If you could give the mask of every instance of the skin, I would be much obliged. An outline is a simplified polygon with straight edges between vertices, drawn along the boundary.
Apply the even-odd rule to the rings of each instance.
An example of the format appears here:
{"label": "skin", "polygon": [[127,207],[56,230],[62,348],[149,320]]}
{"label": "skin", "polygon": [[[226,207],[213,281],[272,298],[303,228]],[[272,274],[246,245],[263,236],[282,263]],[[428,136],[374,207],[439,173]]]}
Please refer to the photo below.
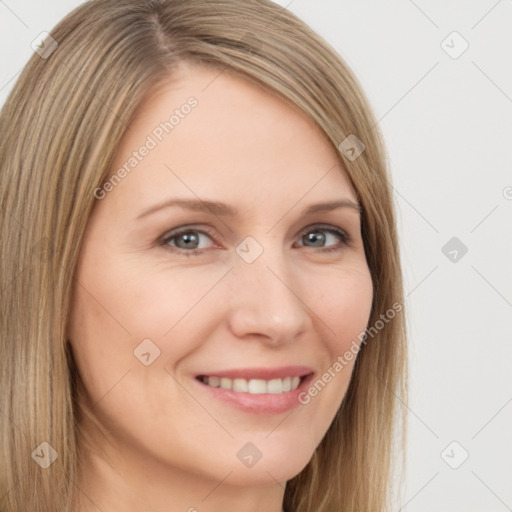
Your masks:
{"label": "skin", "polygon": [[[96,204],[87,226],[79,260],[68,333],[84,392],[81,407],[92,412],[80,419],[80,443],[84,456],[78,481],[81,511],[221,512],[281,512],[285,483],[304,468],[329,427],[346,392],[355,358],[309,403],[280,414],[251,414],[212,398],[193,380],[196,375],[212,369],[309,365],[319,378],[351,345],[369,321],[373,289],[361,236],[359,211],[346,207],[305,217],[300,212],[311,204],[342,198],[357,202],[355,192],[333,149],[320,129],[295,107],[242,77],[184,61],[178,71],[144,103],[119,148],[112,172],[122,166],[160,122],[193,95],[199,104],[118,184]],[[239,216],[232,218],[171,207],[137,219],[146,208],[175,197],[222,201],[240,210]],[[236,247],[249,235],[263,248],[263,253],[250,265],[236,253]],[[133,353],[143,339],[151,339],[161,354],[147,367]],[[162,244],[161,239],[182,225],[200,230],[210,227],[212,235],[198,233],[187,246],[182,235]],[[261,451],[263,457],[249,469],[235,455],[249,441]],[[349,242],[318,228],[317,223],[340,228],[350,236]],[[194,243],[203,253],[188,257],[184,254]],[[316,243],[304,236],[312,232],[321,238]],[[322,247],[339,247],[332,252],[322,253]]]}

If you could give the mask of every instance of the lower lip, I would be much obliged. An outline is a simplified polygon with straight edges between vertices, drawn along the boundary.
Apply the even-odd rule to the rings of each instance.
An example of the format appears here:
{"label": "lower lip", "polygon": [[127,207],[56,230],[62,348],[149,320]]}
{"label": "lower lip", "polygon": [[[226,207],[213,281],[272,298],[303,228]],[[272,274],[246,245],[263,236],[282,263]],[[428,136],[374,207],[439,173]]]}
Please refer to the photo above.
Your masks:
{"label": "lower lip", "polygon": [[290,410],[300,405],[299,396],[302,392],[306,391],[314,375],[310,374],[301,379],[299,386],[294,390],[277,394],[266,393],[264,394],[253,394],[246,392],[238,392],[210,386],[197,379],[194,379],[202,388],[212,396],[246,412],[257,414],[279,414]]}

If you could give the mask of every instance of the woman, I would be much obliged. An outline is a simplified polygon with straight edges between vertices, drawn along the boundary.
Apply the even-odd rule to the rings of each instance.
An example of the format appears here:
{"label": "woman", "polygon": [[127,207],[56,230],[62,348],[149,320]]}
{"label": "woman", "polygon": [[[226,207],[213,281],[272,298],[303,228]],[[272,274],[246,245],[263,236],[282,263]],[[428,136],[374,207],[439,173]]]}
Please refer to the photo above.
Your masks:
{"label": "woman", "polygon": [[390,503],[394,431],[405,433],[405,415],[396,414],[398,402],[406,399],[406,350],[401,273],[394,214],[384,150],[371,109],[354,75],[327,43],[287,10],[265,0],[166,1],[98,0],[83,4],[59,23],[25,66],[0,116],[2,216],[1,510],[63,511],[124,510],[180,511],[385,511]]}

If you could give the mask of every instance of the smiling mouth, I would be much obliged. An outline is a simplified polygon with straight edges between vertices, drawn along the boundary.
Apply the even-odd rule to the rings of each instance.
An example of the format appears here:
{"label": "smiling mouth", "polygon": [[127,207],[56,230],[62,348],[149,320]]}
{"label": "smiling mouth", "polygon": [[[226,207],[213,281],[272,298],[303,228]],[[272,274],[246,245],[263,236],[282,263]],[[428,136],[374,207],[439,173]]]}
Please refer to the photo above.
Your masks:
{"label": "smiling mouth", "polygon": [[263,379],[254,379],[234,378],[234,379],[223,377],[201,375],[195,378],[210,387],[223,389],[239,393],[246,393],[258,395],[261,394],[280,394],[295,390],[310,375],[288,377],[271,379],[267,380]]}

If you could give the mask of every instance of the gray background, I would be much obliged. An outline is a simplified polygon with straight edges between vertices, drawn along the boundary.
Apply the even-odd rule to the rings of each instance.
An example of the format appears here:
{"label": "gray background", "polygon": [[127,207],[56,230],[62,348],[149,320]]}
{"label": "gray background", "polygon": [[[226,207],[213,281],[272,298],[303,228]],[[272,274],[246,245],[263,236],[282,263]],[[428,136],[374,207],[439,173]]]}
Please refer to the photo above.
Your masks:
{"label": "gray background", "polygon": [[[409,406],[409,453],[405,484],[397,508],[410,512],[453,511],[501,512],[512,509],[512,381],[510,369],[512,360],[512,275],[505,261],[512,261],[512,68],[510,64],[512,45],[512,1],[436,1],[278,0],[324,36],[354,70],[372,104],[387,144],[398,213],[405,281],[410,338],[411,394]],[[0,0],[0,105],[4,101],[32,51],[30,44],[42,31],[47,31],[81,1]]]}

